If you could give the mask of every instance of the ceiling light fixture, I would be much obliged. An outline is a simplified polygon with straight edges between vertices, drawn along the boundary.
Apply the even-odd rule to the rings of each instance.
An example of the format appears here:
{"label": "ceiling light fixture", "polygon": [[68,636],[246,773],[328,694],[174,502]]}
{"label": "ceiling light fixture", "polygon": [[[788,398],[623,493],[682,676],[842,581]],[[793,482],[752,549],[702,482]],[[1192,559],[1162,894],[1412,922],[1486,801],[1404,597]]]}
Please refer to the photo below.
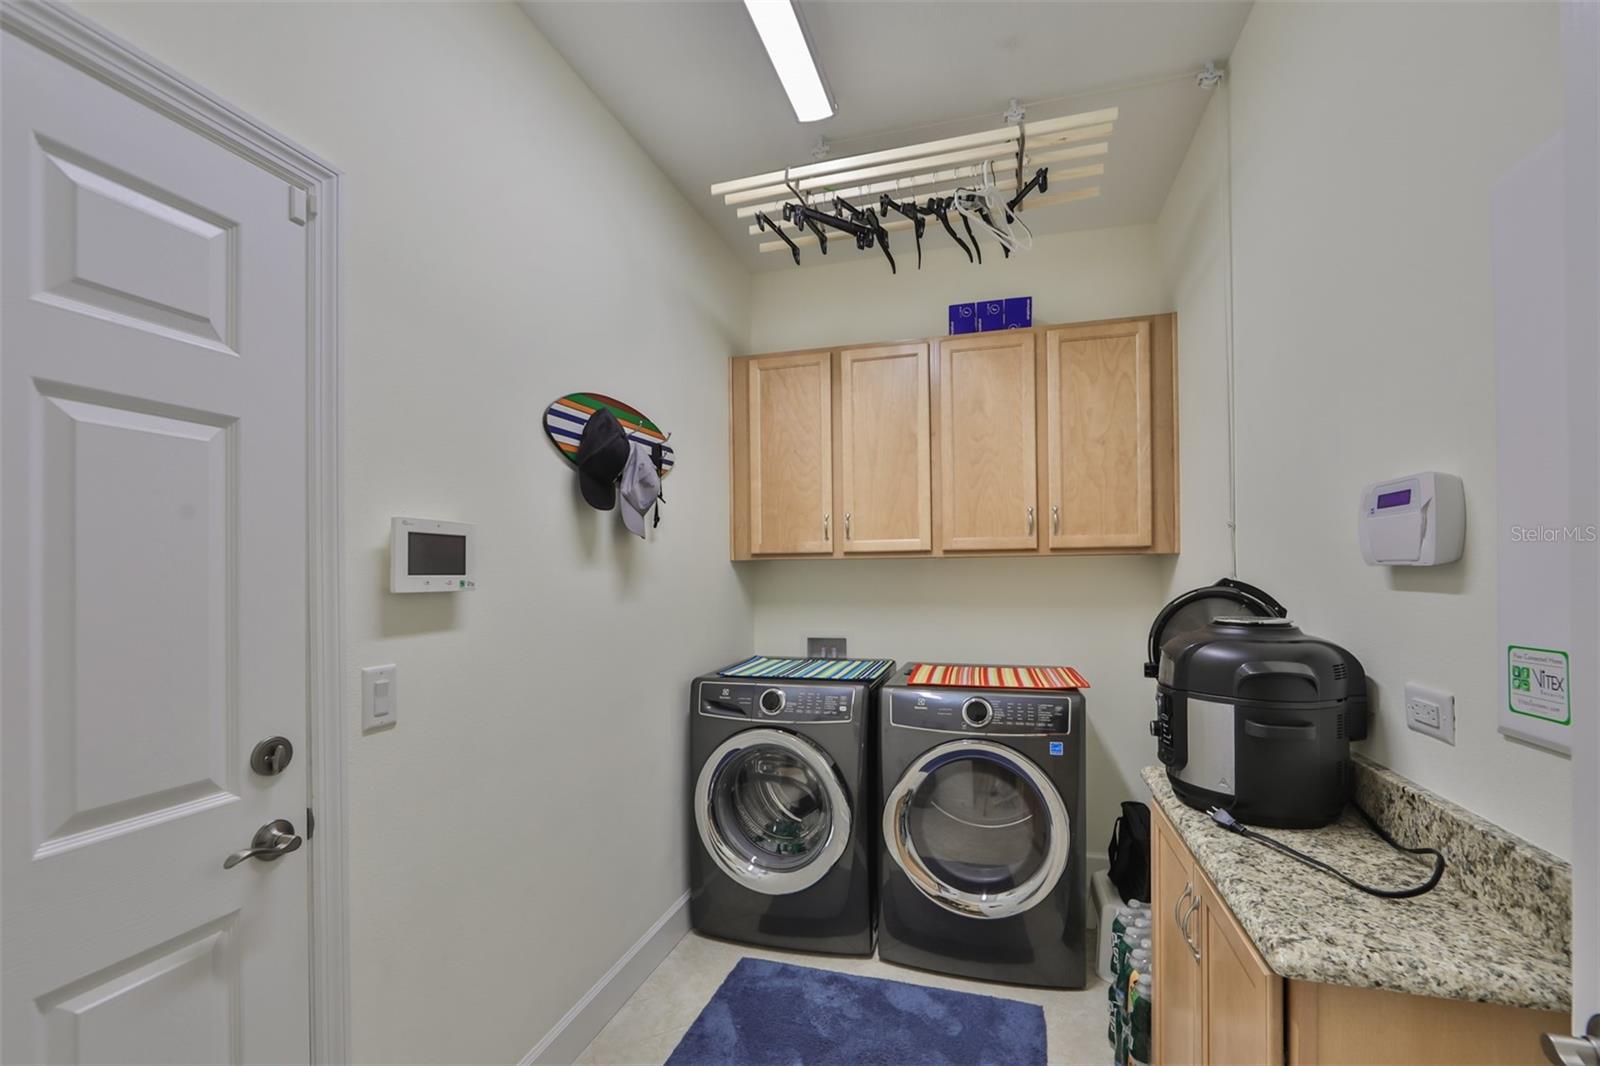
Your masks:
{"label": "ceiling light fixture", "polygon": [[745,0],[745,5],[799,121],[812,122],[830,117],[834,110],[792,0]]}

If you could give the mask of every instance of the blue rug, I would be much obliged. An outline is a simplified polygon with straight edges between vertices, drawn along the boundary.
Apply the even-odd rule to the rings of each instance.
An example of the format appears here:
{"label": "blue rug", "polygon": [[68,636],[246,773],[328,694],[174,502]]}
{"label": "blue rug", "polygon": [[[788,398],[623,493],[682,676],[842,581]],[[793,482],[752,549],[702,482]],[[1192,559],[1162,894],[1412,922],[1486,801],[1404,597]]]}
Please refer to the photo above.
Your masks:
{"label": "blue rug", "polygon": [[735,966],[668,1059],[668,1066],[778,1066],[947,1064],[951,1066],[1042,1066],[1046,1061],[1046,1030],[1042,1007],[1017,1001],[746,958]]}

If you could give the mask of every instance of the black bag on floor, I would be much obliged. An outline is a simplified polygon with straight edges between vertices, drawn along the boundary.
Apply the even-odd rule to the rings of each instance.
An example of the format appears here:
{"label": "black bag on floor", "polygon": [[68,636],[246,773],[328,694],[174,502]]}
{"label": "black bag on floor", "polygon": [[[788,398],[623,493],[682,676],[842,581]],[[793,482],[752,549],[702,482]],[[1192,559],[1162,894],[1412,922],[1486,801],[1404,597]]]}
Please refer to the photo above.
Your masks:
{"label": "black bag on floor", "polygon": [[1109,876],[1124,901],[1150,901],[1150,859],[1151,829],[1149,808],[1142,802],[1128,801],[1121,804],[1122,814],[1115,822],[1108,848]]}

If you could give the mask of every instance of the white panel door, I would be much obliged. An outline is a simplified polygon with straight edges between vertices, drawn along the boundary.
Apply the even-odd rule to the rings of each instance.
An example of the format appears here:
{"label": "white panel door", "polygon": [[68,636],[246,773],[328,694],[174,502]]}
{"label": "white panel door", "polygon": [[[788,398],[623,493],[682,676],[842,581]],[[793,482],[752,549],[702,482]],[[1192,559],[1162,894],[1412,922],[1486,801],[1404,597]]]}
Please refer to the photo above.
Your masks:
{"label": "white panel door", "polygon": [[[3,694],[3,798],[0,1058],[13,1063],[197,1063],[305,1061],[309,1054],[308,850],[222,867],[265,823],[285,818],[303,833],[307,806],[307,232],[290,220],[287,182],[9,33],[4,35],[0,174],[3,286],[0,333],[0,690]],[[257,740],[284,735],[296,752],[279,776],[254,774],[247,759]]]}

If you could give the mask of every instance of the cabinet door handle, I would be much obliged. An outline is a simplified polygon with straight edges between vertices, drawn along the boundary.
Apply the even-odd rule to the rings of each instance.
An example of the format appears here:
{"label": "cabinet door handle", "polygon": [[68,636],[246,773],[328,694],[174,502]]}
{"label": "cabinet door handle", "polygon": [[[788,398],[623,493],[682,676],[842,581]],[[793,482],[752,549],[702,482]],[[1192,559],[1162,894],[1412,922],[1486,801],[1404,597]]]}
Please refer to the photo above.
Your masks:
{"label": "cabinet door handle", "polygon": [[1035,533],[1035,508],[1030,505],[1027,509],[1028,534],[1031,536]]}
{"label": "cabinet door handle", "polygon": [[1201,903],[1201,898],[1198,893],[1194,893],[1192,903],[1185,913],[1182,925],[1182,932],[1186,943],[1195,961],[1199,962],[1201,958],[1201,952],[1190,933],[1189,922]]}
{"label": "cabinet door handle", "polygon": [[1059,505],[1052,505],[1051,511],[1052,513],[1052,533],[1059,536],[1060,530],[1060,509]]}
{"label": "cabinet door handle", "polygon": [[844,519],[844,527],[845,539],[848,541],[852,539],[851,528],[851,512],[846,512]]}
{"label": "cabinet door handle", "polygon": [[[1179,913],[1185,901],[1190,897],[1192,890],[1192,884],[1187,881],[1180,896],[1175,902],[1172,909],[1172,916],[1175,923],[1180,932],[1184,932],[1183,919]],[[1187,936],[1185,932],[1185,940]]]}
{"label": "cabinet door handle", "polygon": [[825,513],[823,521],[823,539],[826,541],[831,541],[831,513]]}

